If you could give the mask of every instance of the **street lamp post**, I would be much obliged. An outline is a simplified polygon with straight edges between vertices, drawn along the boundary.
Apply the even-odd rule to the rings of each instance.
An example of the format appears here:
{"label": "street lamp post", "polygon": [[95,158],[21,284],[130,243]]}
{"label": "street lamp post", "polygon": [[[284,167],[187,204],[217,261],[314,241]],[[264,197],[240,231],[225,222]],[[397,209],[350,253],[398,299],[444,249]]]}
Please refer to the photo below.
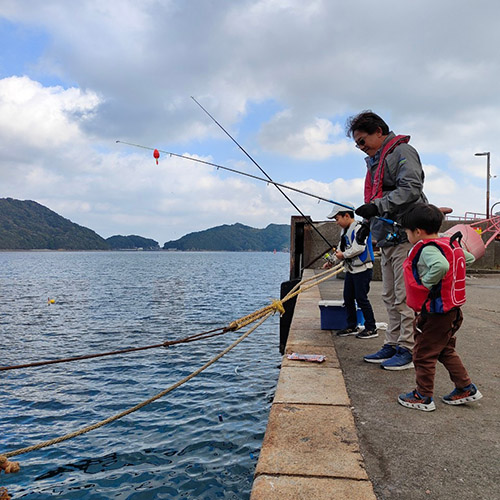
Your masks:
{"label": "street lamp post", "polygon": [[487,180],[486,201],[486,219],[489,219],[490,212],[489,208],[490,202],[489,204],[490,198],[490,152],[483,152],[481,153],[475,153],[475,156],[486,156],[487,158]]}

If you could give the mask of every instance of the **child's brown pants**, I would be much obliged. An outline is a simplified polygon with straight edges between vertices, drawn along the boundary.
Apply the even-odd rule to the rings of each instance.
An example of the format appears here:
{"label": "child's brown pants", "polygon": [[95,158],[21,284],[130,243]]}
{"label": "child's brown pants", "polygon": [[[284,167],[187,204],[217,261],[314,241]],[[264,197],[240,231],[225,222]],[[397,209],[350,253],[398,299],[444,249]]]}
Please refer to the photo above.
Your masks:
{"label": "child's brown pants", "polygon": [[413,361],[415,366],[417,390],[423,396],[433,396],[434,388],[434,381],[437,361],[441,362],[448,371],[451,379],[457,388],[464,388],[472,382],[459,356],[455,350],[456,340],[455,334],[462,324],[463,316],[460,308],[442,314],[434,313],[421,314],[417,315],[413,323],[415,339],[415,344],[413,352]]}

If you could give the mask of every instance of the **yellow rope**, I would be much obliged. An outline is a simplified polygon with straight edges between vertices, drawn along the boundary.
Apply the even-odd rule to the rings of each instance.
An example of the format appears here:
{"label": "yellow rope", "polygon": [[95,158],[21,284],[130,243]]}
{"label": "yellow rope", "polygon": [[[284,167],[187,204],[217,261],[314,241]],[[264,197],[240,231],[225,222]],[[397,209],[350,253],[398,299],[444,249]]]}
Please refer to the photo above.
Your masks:
{"label": "yellow rope", "polygon": [[283,305],[283,301],[275,299],[272,303],[250,314],[240,318],[230,323],[228,327],[229,330],[234,331],[238,330],[251,323],[259,319],[265,315],[269,313],[275,314],[277,311],[281,315],[285,313],[285,310]]}
{"label": "yellow rope", "polygon": [[[239,344],[273,314],[269,312],[260,322],[255,325],[229,346],[201,367],[184,378],[163,391],[137,405],[122,412],[92,425],[83,428],[68,434],[30,446],[11,451],[0,455],[0,464],[4,463],[10,457],[34,451],[51,445],[56,444],[81,435],[101,427],[136,411],[164,396],[191,379],[206,369]],[[8,462],[12,464],[17,462]]]}
{"label": "yellow rope", "polygon": [[290,300],[286,297],[292,293],[296,291],[298,288],[311,281],[317,280],[322,277],[328,275],[325,279],[326,280],[344,270],[344,263],[342,262],[333,267],[318,274],[304,280],[302,280],[293,287],[287,295],[282,301]]}
{"label": "yellow rope", "polygon": [[[232,322],[228,329],[233,330],[237,330],[260,319],[260,321],[229,346],[201,367],[184,378],[163,391],[133,407],[101,421],[68,434],[30,446],[11,451],[0,455],[0,471],[3,470],[7,473],[12,472],[16,472],[20,469],[18,462],[10,462],[8,458],[33,451],[71,439],[96,429],[130,414],[159,399],[188,381],[206,369],[239,344],[272,315],[278,312],[282,315],[285,311],[283,303],[298,295],[327,280],[343,271],[343,265],[339,264],[333,268],[300,282],[281,300],[274,300],[271,304],[237,320]],[[313,283],[303,287],[304,284],[313,281]]]}
{"label": "yellow rope", "polygon": [[3,470],[6,474],[11,473],[17,473],[20,469],[19,463],[17,462],[10,462],[5,455],[0,455],[0,472]]}
{"label": "yellow rope", "polygon": [[284,314],[285,312],[285,310],[283,304],[281,300],[273,300],[271,306],[273,309],[275,311],[280,313],[280,316]]}
{"label": "yellow rope", "polygon": [[[290,292],[282,299],[282,302],[285,302],[298,295],[314,287],[336,275],[344,271],[343,264],[339,264],[333,268],[321,274],[308,279],[300,283]],[[303,283],[315,280],[312,284],[302,287]],[[317,279],[318,276],[324,276],[323,278]],[[299,285],[301,287],[296,289]]]}
{"label": "yellow rope", "polygon": [[[272,310],[273,313],[278,312],[282,315],[285,311],[283,303],[289,300],[295,296],[309,289],[343,271],[344,269],[342,262],[334,267],[319,274],[300,282],[281,300],[274,300],[271,304],[260,309],[248,315],[231,322],[228,329],[235,331],[255,321]],[[315,282],[302,289],[302,285],[311,281]],[[322,275],[324,277],[318,280]]]}

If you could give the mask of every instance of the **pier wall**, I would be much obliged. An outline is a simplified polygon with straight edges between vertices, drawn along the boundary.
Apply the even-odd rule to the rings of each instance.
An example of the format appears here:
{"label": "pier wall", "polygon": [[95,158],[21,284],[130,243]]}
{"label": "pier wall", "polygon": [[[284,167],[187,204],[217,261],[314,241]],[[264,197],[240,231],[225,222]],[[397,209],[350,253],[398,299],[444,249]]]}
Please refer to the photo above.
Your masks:
{"label": "pier wall", "polygon": [[[318,303],[321,298],[318,286],[298,296],[279,379],[258,463],[256,468],[251,500],[290,500],[310,498],[317,500],[338,499],[376,500],[372,485],[368,478],[360,450],[350,401],[334,345],[331,331],[320,330],[320,314]],[[326,361],[319,363],[288,360],[285,355],[292,352],[326,355]],[[314,271],[304,270],[304,279],[313,275]]]}

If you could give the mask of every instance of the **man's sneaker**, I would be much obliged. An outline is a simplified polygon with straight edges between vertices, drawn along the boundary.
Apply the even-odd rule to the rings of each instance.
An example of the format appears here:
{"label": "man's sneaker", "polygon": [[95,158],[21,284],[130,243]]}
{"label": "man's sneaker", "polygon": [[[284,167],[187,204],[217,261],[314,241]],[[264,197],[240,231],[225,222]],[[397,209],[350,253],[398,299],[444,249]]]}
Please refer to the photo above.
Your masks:
{"label": "man's sneaker", "polygon": [[378,337],[379,334],[378,333],[377,329],[370,330],[364,329],[356,335],[356,338],[364,339],[368,339]]}
{"label": "man's sneaker", "polygon": [[357,328],[347,328],[337,331],[336,335],[340,337],[355,335],[357,335],[359,331],[360,330],[356,327]]}
{"label": "man's sneaker", "polygon": [[435,410],[435,404],[432,397],[425,397],[420,395],[416,389],[411,392],[406,394],[400,394],[398,398],[398,402],[402,405],[409,408],[416,409],[424,411],[431,411]]}
{"label": "man's sneaker", "polygon": [[382,362],[381,367],[383,369],[396,371],[400,370],[409,369],[414,367],[412,360],[412,353],[406,348],[399,346],[397,346],[395,355],[387,360]]}
{"label": "man's sneaker", "polygon": [[442,401],[447,404],[454,405],[458,405],[476,401],[482,398],[483,396],[474,384],[470,384],[470,385],[462,389],[456,388],[449,394],[442,397]]}
{"label": "man's sneaker", "polygon": [[376,353],[364,356],[364,361],[371,363],[381,363],[392,358],[396,352],[396,347],[388,344],[384,344],[382,348],[378,351]]}

